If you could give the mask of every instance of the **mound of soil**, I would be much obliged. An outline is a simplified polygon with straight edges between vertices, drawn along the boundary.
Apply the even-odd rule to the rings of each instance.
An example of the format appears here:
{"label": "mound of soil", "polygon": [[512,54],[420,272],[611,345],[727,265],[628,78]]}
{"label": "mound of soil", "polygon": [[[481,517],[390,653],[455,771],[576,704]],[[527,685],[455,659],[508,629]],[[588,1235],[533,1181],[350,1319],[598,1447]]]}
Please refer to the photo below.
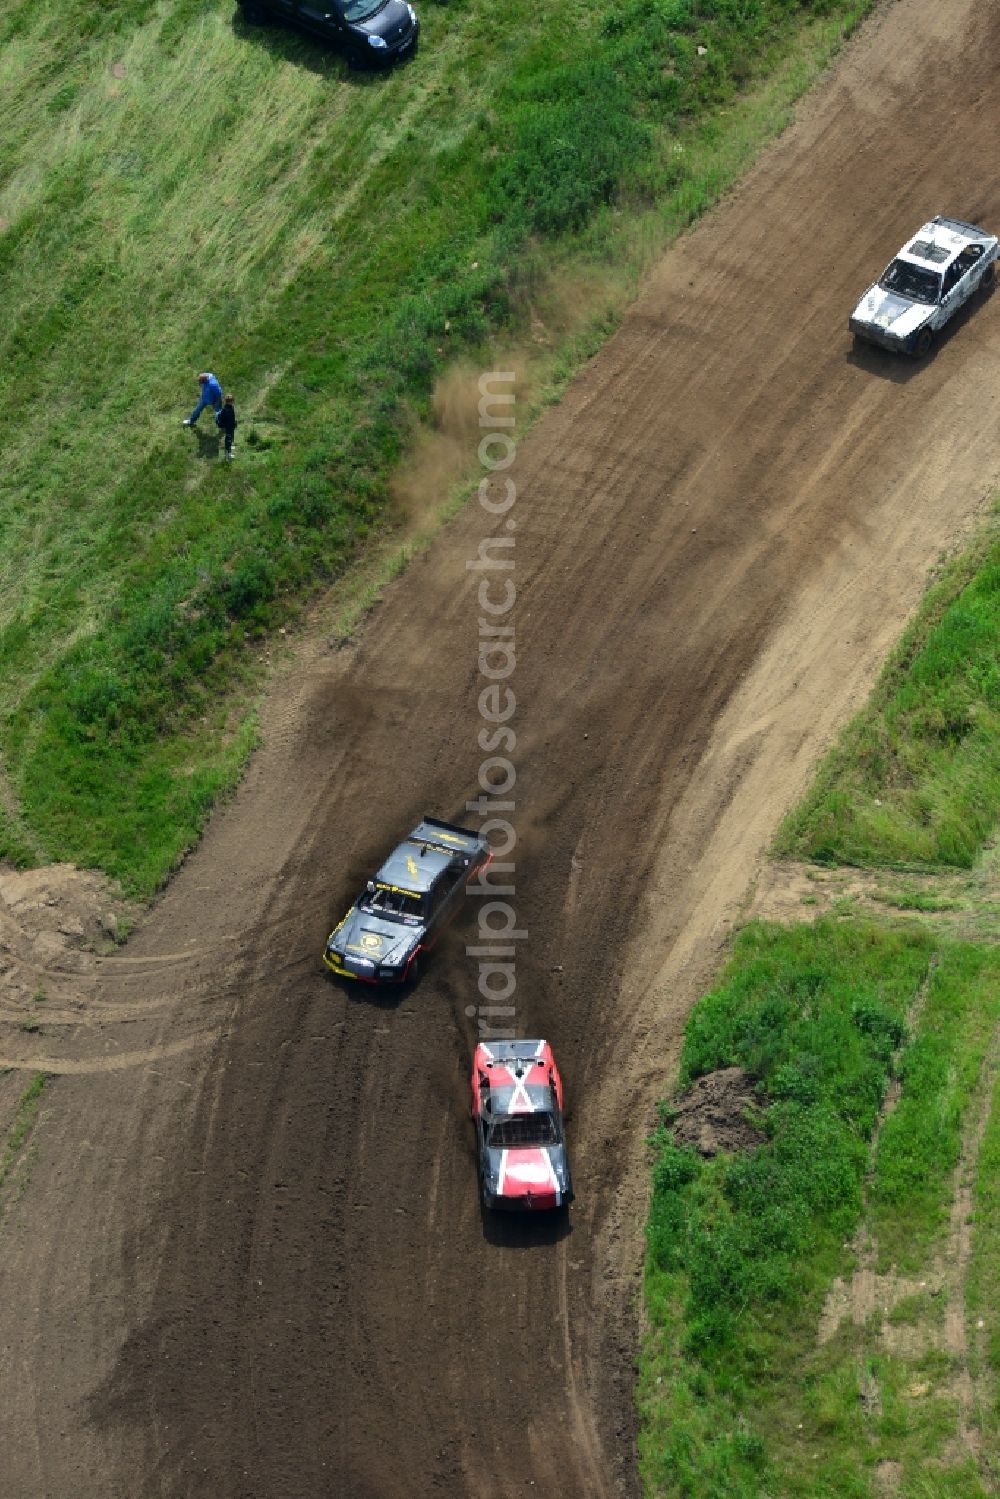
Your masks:
{"label": "mound of soil", "polygon": [[732,1152],[754,1148],[765,1140],[764,1132],[752,1121],[759,1106],[755,1093],[753,1079],[739,1067],[720,1070],[697,1079],[674,1103],[673,1135],[677,1143],[693,1145],[705,1157],[713,1156],[720,1151]]}
{"label": "mound of soil", "polygon": [[79,998],[82,980],[89,980],[93,970],[95,954],[114,945],[124,918],[121,896],[105,876],[65,864],[24,871],[0,866],[0,1019],[20,1020],[22,1012],[38,998],[59,999],[69,993]]}

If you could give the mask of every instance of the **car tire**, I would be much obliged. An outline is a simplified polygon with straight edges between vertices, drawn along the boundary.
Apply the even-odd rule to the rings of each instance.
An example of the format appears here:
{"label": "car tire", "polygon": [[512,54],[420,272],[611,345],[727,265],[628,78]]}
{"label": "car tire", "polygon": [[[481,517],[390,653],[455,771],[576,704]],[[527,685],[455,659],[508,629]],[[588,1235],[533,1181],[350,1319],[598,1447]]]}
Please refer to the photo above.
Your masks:
{"label": "car tire", "polygon": [[994,291],[996,280],[996,261],[989,264],[983,273],[980,283],[980,290],[984,295],[988,296]]}
{"label": "car tire", "polygon": [[926,358],[932,348],[934,340],[934,332],[930,327],[921,329],[913,345],[913,357],[918,360]]}

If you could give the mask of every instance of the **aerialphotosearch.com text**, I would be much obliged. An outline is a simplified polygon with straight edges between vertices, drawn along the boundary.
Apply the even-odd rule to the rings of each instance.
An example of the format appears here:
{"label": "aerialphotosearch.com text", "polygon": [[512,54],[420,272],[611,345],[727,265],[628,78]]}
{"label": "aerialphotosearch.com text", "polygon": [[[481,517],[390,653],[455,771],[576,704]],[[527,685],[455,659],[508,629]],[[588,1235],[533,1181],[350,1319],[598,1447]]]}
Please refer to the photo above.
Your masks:
{"label": "aerialphotosearch.com text", "polygon": [[516,1034],[516,947],[527,938],[527,931],[518,927],[515,904],[515,801],[516,699],[512,681],[516,665],[514,610],[516,600],[515,483],[508,472],[515,458],[515,372],[493,371],[479,376],[479,460],[486,472],[478,487],[479,503],[497,533],[481,539],[477,556],[466,561],[466,568],[477,576],[479,711],[478,747],[484,756],[477,775],[481,794],[466,807],[484,819],[481,828],[493,850],[493,862],[468,887],[470,894],[480,897],[476,939],[465,951],[478,962],[479,1004],[466,1007],[468,1018],[477,1018],[479,1039],[513,1039]]}

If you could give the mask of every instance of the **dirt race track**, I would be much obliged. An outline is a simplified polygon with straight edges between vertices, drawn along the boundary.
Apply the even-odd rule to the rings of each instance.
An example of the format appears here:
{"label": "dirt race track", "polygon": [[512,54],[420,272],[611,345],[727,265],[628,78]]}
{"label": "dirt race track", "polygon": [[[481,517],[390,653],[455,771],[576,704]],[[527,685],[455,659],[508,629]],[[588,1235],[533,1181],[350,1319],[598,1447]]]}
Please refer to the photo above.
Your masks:
{"label": "dirt race track", "polygon": [[328,983],[318,958],[331,919],[390,841],[425,811],[456,817],[478,786],[477,576],[466,569],[491,521],[473,502],[394,586],[348,648],[334,651],[318,627],[275,686],[263,716],[263,743],[238,796],[119,955],[71,971],[35,956],[50,1008],[36,1033],[0,1012],[0,1063],[59,1073],[44,1095],[30,1182],[2,1220],[0,1492],[8,1499],[392,1499],[537,1493],[575,1499],[637,1493],[630,1386],[645,1180],[643,1139],[675,1054],[682,1019],[741,909],[768,839],[830,735],[862,698],[941,548],[962,533],[996,476],[1000,451],[1000,298],[978,302],[923,366],[853,352],[844,324],[856,294],[921,218],[942,211],[999,225],[1000,9],[970,0],[900,0],[881,9],[740,189],[668,255],[620,331],[519,449],[516,478],[516,910],[530,936],[518,958],[517,1027],[552,1039],[568,1085],[577,1200],[567,1225],[481,1222],[466,1101],[476,970],[456,931],[416,989],[385,1000]]}

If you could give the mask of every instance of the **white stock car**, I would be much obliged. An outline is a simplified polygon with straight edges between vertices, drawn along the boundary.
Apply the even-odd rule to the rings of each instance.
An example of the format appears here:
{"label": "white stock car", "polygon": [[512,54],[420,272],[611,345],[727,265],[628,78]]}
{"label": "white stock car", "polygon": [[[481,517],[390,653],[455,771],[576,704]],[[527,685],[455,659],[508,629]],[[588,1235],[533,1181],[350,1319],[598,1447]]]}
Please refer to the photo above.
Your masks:
{"label": "white stock car", "polygon": [[928,353],[936,335],[977,290],[989,291],[995,282],[998,238],[967,222],[940,216],[925,225],[904,245],[879,279],[864,292],[849,321],[849,329],[858,338],[920,359]]}

